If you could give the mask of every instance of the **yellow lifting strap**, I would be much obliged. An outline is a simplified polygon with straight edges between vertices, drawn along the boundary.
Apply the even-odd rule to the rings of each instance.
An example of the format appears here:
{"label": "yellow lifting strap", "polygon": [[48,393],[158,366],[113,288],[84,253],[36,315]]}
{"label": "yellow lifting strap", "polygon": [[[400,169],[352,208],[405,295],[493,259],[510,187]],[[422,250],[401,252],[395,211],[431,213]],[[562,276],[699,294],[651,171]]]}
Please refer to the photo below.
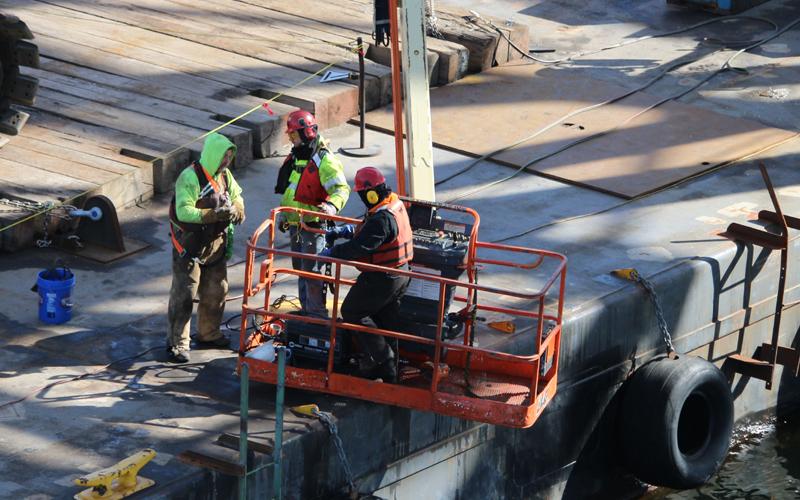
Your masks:
{"label": "yellow lifting strap", "polygon": [[153,449],[144,449],[110,467],[89,474],[75,479],[75,485],[89,488],[75,495],[75,500],[92,500],[96,499],[111,500],[118,500],[156,484],[153,480],[138,476],[139,470],[157,455]]}

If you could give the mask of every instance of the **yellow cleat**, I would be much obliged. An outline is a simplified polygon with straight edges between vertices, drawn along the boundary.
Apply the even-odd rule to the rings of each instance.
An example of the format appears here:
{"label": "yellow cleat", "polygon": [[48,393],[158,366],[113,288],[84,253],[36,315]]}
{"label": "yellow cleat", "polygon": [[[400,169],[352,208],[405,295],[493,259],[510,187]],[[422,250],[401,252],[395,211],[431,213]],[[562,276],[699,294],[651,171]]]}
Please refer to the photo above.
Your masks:
{"label": "yellow cleat", "polygon": [[297,406],[289,408],[291,411],[300,416],[304,416],[314,418],[316,418],[319,412],[319,407],[315,404],[308,404],[306,405]]}
{"label": "yellow cleat", "polygon": [[624,268],[622,269],[617,269],[612,271],[611,274],[619,278],[625,279],[631,281],[638,281],[639,277],[639,273],[633,268]]}
{"label": "yellow cleat", "polygon": [[499,331],[503,333],[511,334],[515,333],[516,329],[514,321],[496,321],[488,323],[488,326],[493,329]]}
{"label": "yellow cleat", "polygon": [[112,500],[118,500],[156,484],[153,480],[138,476],[139,470],[157,455],[153,449],[144,449],[112,466],[90,474],[75,479],[75,485],[89,488],[75,495],[74,498],[78,500],[93,500],[97,499]]}

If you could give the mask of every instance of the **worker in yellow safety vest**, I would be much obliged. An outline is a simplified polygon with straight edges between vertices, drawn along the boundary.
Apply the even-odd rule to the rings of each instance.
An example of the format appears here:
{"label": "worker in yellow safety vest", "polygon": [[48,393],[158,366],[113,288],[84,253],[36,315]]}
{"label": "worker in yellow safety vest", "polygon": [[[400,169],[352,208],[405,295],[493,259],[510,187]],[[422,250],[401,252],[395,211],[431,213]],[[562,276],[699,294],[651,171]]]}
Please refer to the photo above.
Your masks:
{"label": "worker in yellow safety vest", "polygon": [[[342,209],[348,200],[350,192],[343,170],[343,165],[329,148],[327,143],[319,132],[315,117],[307,111],[297,110],[288,115],[286,132],[293,146],[279,172],[275,192],[282,195],[281,206],[292,207],[334,215]],[[315,255],[325,248],[325,235],[307,230],[300,226],[301,217],[295,212],[280,212],[277,222],[278,227],[282,232],[289,231],[292,251]],[[301,314],[322,317],[328,317],[324,296],[324,283],[320,280],[302,278],[298,278],[298,296],[302,307]],[[317,273],[316,262],[310,259],[293,258],[293,269]],[[315,216],[307,215],[302,217],[302,222],[310,228],[325,229],[325,223]]]}

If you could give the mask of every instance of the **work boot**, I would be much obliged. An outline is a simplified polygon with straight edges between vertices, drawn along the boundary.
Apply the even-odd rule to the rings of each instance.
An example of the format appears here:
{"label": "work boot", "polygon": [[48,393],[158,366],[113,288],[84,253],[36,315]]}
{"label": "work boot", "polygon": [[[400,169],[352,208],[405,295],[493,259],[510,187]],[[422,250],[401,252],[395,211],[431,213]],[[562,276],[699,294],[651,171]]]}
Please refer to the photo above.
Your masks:
{"label": "work boot", "polygon": [[167,348],[169,359],[170,361],[176,363],[186,363],[190,361],[190,357],[189,350],[173,346]]}
{"label": "work boot", "polygon": [[213,340],[207,341],[197,341],[198,347],[203,348],[222,348],[229,347],[231,340],[224,335],[220,337]]}

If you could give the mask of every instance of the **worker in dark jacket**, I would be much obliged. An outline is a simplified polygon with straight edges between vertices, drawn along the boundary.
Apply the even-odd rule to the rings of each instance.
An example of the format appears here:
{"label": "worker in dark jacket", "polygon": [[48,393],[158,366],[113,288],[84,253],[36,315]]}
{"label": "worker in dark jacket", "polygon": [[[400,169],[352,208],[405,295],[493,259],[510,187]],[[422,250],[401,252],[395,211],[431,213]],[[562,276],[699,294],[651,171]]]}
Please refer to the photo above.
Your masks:
{"label": "worker in dark jacket", "polygon": [[[312,114],[303,110],[297,110],[288,115],[286,132],[294,146],[280,169],[274,192],[282,195],[281,206],[297,208],[335,216],[347,202],[350,192],[343,170],[342,164],[329,148],[327,143],[319,132],[317,122]],[[306,230],[301,226],[301,216],[293,212],[280,212],[276,224],[282,232],[289,230],[292,251],[315,255],[325,247],[323,234]],[[298,278],[298,294],[303,314],[321,317],[327,316],[323,284],[321,280]],[[316,272],[316,262],[310,259],[292,258],[293,269]],[[305,215],[302,219],[302,223],[311,228],[318,229],[323,228],[323,223],[317,216]]]}
{"label": "worker in dark jacket", "polygon": [[228,288],[226,260],[232,255],[233,228],[244,220],[244,204],[240,188],[228,168],[235,158],[236,148],[227,138],[216,132],[206,138],[200,159],[183,170],[176,181],[175,192],[170,208],[170,234],[173,246],[172,265],[173,275],[168,308],[169,331],[167,337],[167,348],[170,359],[175,362],[188,362],[190,346],[190,322],[195,294],[199,295],[198,316],[198,343],[213,347],[227,347],[230,341],[220,330]]}
{"label": "worker in dark jacket", "polygon": [[[372,264],[397,269],[408,269],[408,263],[413,259],[413,245],[411,228],[405,205],[389,188],[383,175],[375,167],[365,167],[356,172],[355,189],[367,209],[363,222],[357,229],[350,225],[339,226],[325,234],[329,244],[339,238],[350,239],[345,243],[326,248],[320,255]],[[349,291],[341,307],[342,318],[345,322],[358,324],[368,316],[381,329],[398,331],[400,327],[399,304],[409,282],[409,277],[383,272],[362,270],[354,285]],[[367,333],[357,333],[355,339],[368,356],[367,362],[362,366],[362,376],[381,379],[394,384],[397,379],[397,340]]]}

